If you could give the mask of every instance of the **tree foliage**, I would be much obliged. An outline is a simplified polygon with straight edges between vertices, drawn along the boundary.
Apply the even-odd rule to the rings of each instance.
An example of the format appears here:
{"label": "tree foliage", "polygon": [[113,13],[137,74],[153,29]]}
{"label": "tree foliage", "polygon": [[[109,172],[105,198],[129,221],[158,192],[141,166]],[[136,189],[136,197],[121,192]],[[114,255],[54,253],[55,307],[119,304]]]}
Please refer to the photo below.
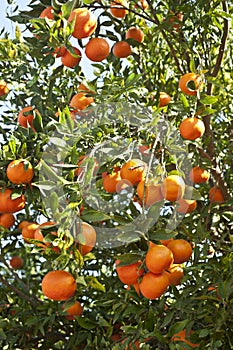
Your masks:
{"label": "tree foliage", "polygon": [[[1,115],[1,134],[0,187],[13,189],[15,198],[23,193],[27,203],[23,211],[15,213],[16,223],[10,230],[1,226],[0,290],[1,294],[0,345],[4,349],[137,349],[139,341],[141,349],[190,349],[190,345],[172,341],[172,336],[181,330],[192,331],[189,338],[200,349],[232,349],[232,152],[232,59],[233,41],[231,32],[232,4],[228,1],[211,0],[147,1],[146,9],[143,2],[130,0],[127,15],[122,19],[114,17],[109,11],[110,1],[84,1],[30,0],[29,11],[20,11],[13,1],[8,0],[12,13],[10,18],[16,28],[13,37],[2,28],[0,42],[0,79],[7,82],[11,92],[0,97]],[[124,265],[144,260],[150,241],[157,243],[168,238],[183,238],[193,243],[192,259],[183,264],[184,276],[180,285],[170,287],[164,295],[152,301],[138,295],[133,286],[126,288],[118,278],[114,263],[119,258]],[[109,194],[103,188],[102,173],[111,171],[133,158],[139,158],[148,164],[147,177],[152,174],[156,182],[162,182],[167,175],[176,174],[182,176],[186,183],[185,198],[197,200],[197,209],[191,213],[183,215],[176,212],[176,204],[165,200],[157,202],[149,208],[139,201],[135,187],[130,187],[121,193]],[[126,59],[117,59],[112,52],[104,62],[90,62],[85,56],[85,46],[89,39],[73,39],[72,34],[74,23],[68,21],[71,10],[81,7],[88,7],[98,17],[98,25],[92,37],[106,37],[112,48],[115,42],[125,39],[127,29],[138,26],[145,34],[142,44],[127,38],[133,53]],[[69,271],[76,279],[78,287],[75,296],[66,302],[51,301],[41,291],[41,282],[46,272],[59,269]],[[11,160],[28,159],[33,166],[35,174],[31,184],[16,185],[7,180],[6,169]],[[18,225],[25,220],[33,222],[55,221],[54,226],[46,227],[42,232],[49,246],[41,247],[35,239],[25,243]],[[205,124],[204,136],[194,141],[184,140],[179,135],[179,126],[184,117],[199,117]],[[95,103],[77,114],[74,121],[70,113],[70,101],[82,81],[91,90],[87,93],[94,98]],[[83,220],[96,228],[98,242],[91,252],[82,256],[75,240],[82,241],[79,223]],[[179,78],[190,71],[201,75],[203,83],[196,96],[186,96],[178,87]],[[53,51],[62,45],[73,54],[73,45],[82,51],[81,64],[73,68],[64,67]],[[191,182],[188,175],[191,168],[198,165],[212,174],[208,183],[196,185]],[[33,106],[33,129],[20,126],[17,120],[18,113],[26,106]],[[75,300],[79,300],[85,309],[83,315],[72,320],[66,320],[65,311]],[[210,203],[208,195],[210,187],[218,185],[224,197],[224,203]],[[15,270],[9,266],[10,257],[18,255],[25,262],[21,269]],[[172,102],[165,107],[159,108],[159,98],[161,90],[172,96]],[[50,5],[54,10],[54,19],[40,18],[41,11]],[[89,155],[83,160],[84,171],[74,175],[80,157]],[[140,152],[140,146],[149,146],[146,152]],[[177,18],[177,14],[184,14],[181,21]],[[51,234],[56,228],[57,236]]]}

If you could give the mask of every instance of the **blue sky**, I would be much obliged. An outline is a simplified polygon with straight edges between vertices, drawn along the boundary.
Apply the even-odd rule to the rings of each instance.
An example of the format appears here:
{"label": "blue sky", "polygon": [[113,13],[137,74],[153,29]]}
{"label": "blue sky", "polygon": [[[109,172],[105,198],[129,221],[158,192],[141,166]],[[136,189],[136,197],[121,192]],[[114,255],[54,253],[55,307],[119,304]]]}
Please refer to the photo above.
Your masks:
{"label": "blue sky", "polygon": [[[14,30],[13,24],[12,24],[10,20],[6,18],[6,11],[10,13],[11,13],[11,7],[7,2],[7,0],[0,0],[1,4],[0,19],[0,29],[4,28],[3,27],[7,29],[8,32],[12,33]],[[16,2],[19,6],[20,9],[25,9],[27,8],[27,4],[31,2],[28,0],[16,0]]]}

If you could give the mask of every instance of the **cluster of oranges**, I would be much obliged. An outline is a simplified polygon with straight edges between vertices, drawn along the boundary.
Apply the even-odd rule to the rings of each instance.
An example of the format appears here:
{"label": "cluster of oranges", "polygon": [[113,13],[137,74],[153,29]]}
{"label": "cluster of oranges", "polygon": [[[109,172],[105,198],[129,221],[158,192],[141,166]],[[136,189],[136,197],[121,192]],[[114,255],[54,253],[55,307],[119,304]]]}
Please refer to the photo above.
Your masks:
{"label": "cluster of oranges", "polygon": [[171,285],[179,285],[184,275],[181,264],[188,261],[192,254],[192,247],[190,243],[183,239],[170,239],[165,241],[161,241],[160,244],[155,244],[151,242],[143,263],[141,260],[131,264],[121,264],[120,260],[116,260],[116,270],[119,278],[122,283],[133,286],[139,295],[141,294],[146,298],[152,300],[160,297],[167,289]]}

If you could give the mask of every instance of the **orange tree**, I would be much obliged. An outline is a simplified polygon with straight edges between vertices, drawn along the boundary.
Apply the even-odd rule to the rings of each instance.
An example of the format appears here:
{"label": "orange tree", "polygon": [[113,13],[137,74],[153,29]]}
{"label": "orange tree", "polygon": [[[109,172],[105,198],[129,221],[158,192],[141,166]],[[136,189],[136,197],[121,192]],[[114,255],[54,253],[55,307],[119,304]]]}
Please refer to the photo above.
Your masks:
{"label": "orange tree", "polygon": [[[230,26],[233,10],[231,1],[151,1],[98,1],[52,0],[28,1],[29,11],[18,11],[14,1],[8,0],[15,29],[13,37],[2,28],[0,43],[1,164],[0,197],[1,235],[0,318],[0,344],[3,349],[189,349],[232,349],[232,344],[232,152],[232,37]],[[113,46],[121,41],[119,53],[114,55]]]}

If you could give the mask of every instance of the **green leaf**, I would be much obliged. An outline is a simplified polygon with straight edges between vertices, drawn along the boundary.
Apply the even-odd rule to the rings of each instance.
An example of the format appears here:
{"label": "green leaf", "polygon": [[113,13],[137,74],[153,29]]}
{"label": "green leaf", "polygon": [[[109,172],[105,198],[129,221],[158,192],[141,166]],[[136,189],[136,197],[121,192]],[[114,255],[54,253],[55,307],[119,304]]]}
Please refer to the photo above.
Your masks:
{"label": "green leaf", "polygon": [[100,222],[105,220],[109,220],[111,217],[101,212],[93,210],[85,209],[84,209],[82,213],[82,219],[85,221],[95,222]]}
{"label": "green leaf", "polygon": [[90,276],[88,277],[86,277],[87,285],[88,285],[95,290],[101,291],[104,292],[106,291],[105,286],[98,281],[96,277]]}
{"label": "green leaf", "polygon": [[41,115],[39,113],[35,113],[35,116],[33,120],[33,126],[37,132],[39,132],[43,131],[43,124]]}
{"label": "green leaf", "polygon": [[186,320],[175,322],[177,323],[172,324],[169,330],[169,334],[173,335],[179,332],[185,328],[189,321],[187,318]]}
{"label": "green leaf", "polygon": [[62,15],[63,17],[68,18],[71,12],[74,8],[76,4],[77,0],[69,0],[61,7]]}
{"label": "green leaf", "polygon": [[202,95],[201,99],[200,100],[201,103],[208,105],[214,104],[214,103],[218,102],[218,99],[220,99],[216,96]]}
{"label": "green leaf", "polygon": [[141,254],[131,253],[125,253],[127,254],[118,255],[117,258],[118,259],[120,260],[120,264],[117,266],[124,266],[138,262],[142,257],[142,255]]}
{"label": "green leaf", "polygon": [[89,330],[96,328],[98,325],[98,323],[93,322],[93,321],[86,317],[79,317],[77,318],[76,319],[76,320],[81,327]]}

